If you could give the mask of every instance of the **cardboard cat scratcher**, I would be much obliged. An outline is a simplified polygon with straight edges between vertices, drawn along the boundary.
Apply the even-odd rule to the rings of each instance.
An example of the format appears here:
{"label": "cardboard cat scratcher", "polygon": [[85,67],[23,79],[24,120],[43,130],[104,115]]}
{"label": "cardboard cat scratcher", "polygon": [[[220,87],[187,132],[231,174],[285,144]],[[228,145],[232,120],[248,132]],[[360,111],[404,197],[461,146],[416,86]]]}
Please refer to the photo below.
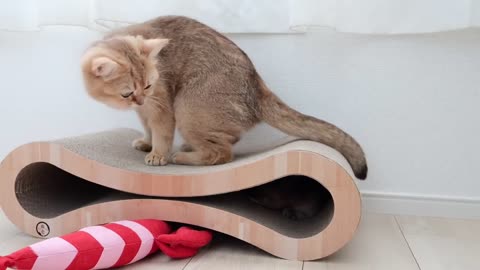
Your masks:
{"label": "cardboard cat scratcher", "polygon": [[[23,231],[37,237],[57,236],[78,230],[83,227],[119,220],[149,218],[195,225],[227,234],[247,242],[276,256],[288,259],[311,260],[328,256],[341,248],[353,237],[361,216],[361,200],[350,167],[342,155],[330,148],[318,143],[309,141],[295,141],[258,153],[238,156],[233,162],[223,165],[198,167],[171,165],[163,167],[152,167],[144,165],[144,154],[130,147],[132,140],[141,136],[139,132],[129,129],[118,129],[110,131],[49,142],[35,142],[24,145],[11,152],[0,165],[0,204],[7,217]],[[327,190],[328,197],[319,214],[309,220],[295,221],[283,217],[276,212],[264,208],[250,201],[241,191],[277,180],[299,175],[311,179]]]}

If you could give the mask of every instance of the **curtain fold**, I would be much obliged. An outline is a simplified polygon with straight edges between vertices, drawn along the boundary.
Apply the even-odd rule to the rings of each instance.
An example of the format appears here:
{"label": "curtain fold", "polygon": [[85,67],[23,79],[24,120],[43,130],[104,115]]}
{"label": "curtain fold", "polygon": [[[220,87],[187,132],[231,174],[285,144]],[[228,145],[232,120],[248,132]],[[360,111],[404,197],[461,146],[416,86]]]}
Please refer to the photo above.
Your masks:
{"label": "curtain fold", "polygon": [[103,31],[130,24],[144,21],[162,15],[185,15],[202,21],[224,33],[288,33],[312,31],[317,27],[330,27],[342,32],[372,34],[397,34],[439,32],[480,26],[480,0],[280,0],[116,0],[14,0],[0,4],[0,29],[11,31],[36,31],[52,25],[70,25],[87,27],[94,30]]}

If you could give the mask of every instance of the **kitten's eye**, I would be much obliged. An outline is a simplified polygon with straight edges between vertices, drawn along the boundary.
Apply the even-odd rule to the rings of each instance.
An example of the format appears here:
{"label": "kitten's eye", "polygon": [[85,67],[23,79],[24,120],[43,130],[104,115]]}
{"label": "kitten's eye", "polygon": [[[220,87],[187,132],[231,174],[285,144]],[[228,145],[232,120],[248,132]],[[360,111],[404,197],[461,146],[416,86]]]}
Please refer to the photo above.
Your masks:
{"label": "kitten's eye", "polygon": [[127,98],[131,96],[133,93],[134,92],[130,92],[126,94],[122,94],[120,95],[124,98]]}
{"label": "kitten's eye", "polygon": [[151,86],[151,84],[147,85],[144,89],[146,90],[150,88]]}

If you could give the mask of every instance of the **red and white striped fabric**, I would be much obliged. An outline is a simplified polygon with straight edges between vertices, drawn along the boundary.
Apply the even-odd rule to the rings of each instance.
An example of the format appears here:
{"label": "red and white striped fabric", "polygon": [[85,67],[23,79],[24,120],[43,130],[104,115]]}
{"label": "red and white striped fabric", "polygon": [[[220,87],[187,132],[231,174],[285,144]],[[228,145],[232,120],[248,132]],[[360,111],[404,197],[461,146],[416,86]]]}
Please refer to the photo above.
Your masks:
{"label": "red and white striped fabric", "polygon": [[15,252],[8,256],[0,257],[0,270],[10,267],[17,269],[52,270],[61,270],[65,269],[74,270],[103,269],[117,267],[135,262],[160,249],[170,256],[176,258],[181,258],[193,256],[199,248],[209,243],[211,239],[210,231],[197,231],[184,227],[180,228],[177,232],[170,234],[170,229],[167,223],[159,220],[145,219],[147,220],[123,221],[115,222],[99,226],[87,227],[76,232],[66,235],[45,240]]}

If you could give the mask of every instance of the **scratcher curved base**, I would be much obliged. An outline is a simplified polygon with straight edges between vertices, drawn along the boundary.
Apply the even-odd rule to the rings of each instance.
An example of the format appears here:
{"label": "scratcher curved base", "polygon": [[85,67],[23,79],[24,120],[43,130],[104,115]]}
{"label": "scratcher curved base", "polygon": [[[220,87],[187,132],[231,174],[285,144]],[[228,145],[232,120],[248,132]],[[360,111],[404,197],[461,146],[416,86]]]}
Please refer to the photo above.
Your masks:
{"label": "scratcher curved base", "polygon": [[[37,237],[50,237],[72,232],[83,227],[117,220],[151,218],[196,225],[224,233],[250,243],[274,255],[287,259],[310,260],[317,259],[330,255],[342,247],[353,237],[361,217],[361,201],[348,164],[339,153],[321,144],[308,141],[296,141],[259,153],[237,157],[233,162],[223,165],[198,167],[171,165],[163,167],[150,167],[143,164],[145,154],[130,147],[132,139],[140,137],[141,133],[128,129],[119,129],[100,133],[50,142],[37,142],[24,145],[11,152],[0,165],[0,204],[7,217],[22,230]],[[265,209],[249,201],[241,191],[282,178],[291,182],[294,175],[317,182],[320,188],[326,188],[326,202],[318,215],[303,221],[291,221],[275,211]]]}

